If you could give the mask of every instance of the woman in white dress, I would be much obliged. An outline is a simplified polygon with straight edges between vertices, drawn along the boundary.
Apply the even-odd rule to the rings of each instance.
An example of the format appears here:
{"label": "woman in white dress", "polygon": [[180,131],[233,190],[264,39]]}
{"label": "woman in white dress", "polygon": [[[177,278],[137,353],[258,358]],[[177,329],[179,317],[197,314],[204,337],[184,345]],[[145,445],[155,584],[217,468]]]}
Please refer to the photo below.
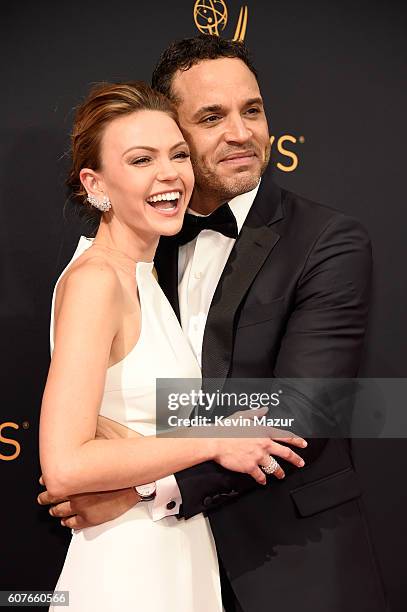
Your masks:
{"label": "woman in white dress", "polygon": [[[266,479],[258,464],[268,464],[270,452],[278,456],[280,445],[268,438],[240,439],[155,438],[155,378],[200,378],[200,368],[174,314],[154,276],[153,259],[160,235],[174,235],[180,230],[194,182],[188,149],[169,102],[142,83],[97,85],[77,111],[72,138],[72,168],[69,181],[74,197],[100,217],[99,226],[93,240],[82,236],[74,255],[57,282],[53,295],[50,332],[52,357],[41,409],[40,436],[40,456],[45,484],[50,494],[61,499],[84,492],[108,491],[152,483],[175,472],[207,460],[214,460],[229,469],[249,473],[262,484]],[[142,502],[114,520],[99,526],[74,531],[57,589],[69,591],[70,611],[215,612],[222,610],[216,552],[207,519],[202,514],[187,521],[172,516],[152,522],[150,502]],[[95,439],[98,414],[127,427],[132,434],[126,439]]]}

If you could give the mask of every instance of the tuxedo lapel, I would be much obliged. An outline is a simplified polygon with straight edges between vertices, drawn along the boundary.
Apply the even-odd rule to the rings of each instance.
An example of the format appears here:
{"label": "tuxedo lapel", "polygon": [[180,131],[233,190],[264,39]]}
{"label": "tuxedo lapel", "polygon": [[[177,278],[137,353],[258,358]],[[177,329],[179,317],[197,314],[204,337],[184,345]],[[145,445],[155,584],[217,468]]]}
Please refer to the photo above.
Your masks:
{"label": "tuxedo lapel", "polygon": [[180,319],[180,312],[178,292],[178,245],[176,240],[172,238],[161,237],[156,253],[154,262],[158,277],[158,281],[161,287],[172,307],[179,321]]}
{"label": "tuxedo lapel", "polygon": [[202,359],[202,372],[204,378],[218,378],[225,379],[229,371],[233,347],[234,323],[237,309],[263,264],[277,243],[280,235],[270,226],[282,218],[283,214],[281,203],[281,190],[271,182],[264,184],[268,176],[264,176],[256,198],[226,264],[216,289],[207,318],[203,342]]}

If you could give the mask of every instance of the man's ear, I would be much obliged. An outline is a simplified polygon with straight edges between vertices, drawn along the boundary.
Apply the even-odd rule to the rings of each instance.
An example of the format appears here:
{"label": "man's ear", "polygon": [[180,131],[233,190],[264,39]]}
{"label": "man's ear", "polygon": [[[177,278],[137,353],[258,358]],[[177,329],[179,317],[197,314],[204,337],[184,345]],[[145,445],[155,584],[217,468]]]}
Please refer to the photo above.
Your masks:
{"label": "man's ear", "polygon": [[83,168],[80,172],[79,176],[83,186],[89,195],[92,195],[101,200],[106,195],[105,186],[103,181],[100,175],[95,171],[91,169],[87,168]]}

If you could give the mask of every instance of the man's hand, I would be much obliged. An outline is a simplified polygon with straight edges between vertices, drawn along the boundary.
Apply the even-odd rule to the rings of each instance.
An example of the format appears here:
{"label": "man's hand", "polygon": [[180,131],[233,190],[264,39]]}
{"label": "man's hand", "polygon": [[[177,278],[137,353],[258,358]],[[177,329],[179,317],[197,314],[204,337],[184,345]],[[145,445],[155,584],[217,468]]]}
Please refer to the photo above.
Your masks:
{"label": "man's hand", "polygon": [[98,416],[97,423],[97,427],[95,435],[95,439],[115,439],[120,438],[139,437],[143,437],[139,433],[111,419],[102,416]]}
{"label": "man's hand", "polygon": [[[53,516],[61,519],[61,524],[69,528],[80,529],[101,524],[114,519],[120,516],[136,504],[140,499],[136,492],[133,488],[118,490],[102,492],[87,493],[75,495],[66,500],[60,500],[52,497],[47,490],[43,491],[37,498],[38,503],[42,505],[52,505],[48,512]],[[41,475],[40,484],[45,484]]]}
{"label": "man's hand", "polygon": [[[49,512],[52,516],[60,518],[62,525],[69,528],[80,529],[105,523],[120,516],[136,504],[141,499],[133,488],[101,492],[85,493],[71,496],[65,500],[53,498],[46,489],[37,498],[38,503],[42,505],[51,505]],[[110,419],[98,416],[95,439],[111,439],[116,438],[139,437],[138,433]],[[41,485],[45,486],[42,475],[39,481]]]}

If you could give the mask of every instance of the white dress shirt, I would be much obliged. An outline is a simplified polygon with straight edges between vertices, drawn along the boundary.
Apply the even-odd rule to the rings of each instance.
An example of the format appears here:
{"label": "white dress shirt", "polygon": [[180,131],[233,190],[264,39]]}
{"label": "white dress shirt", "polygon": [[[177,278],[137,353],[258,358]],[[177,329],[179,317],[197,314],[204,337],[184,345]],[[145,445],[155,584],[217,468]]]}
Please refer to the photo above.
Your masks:
{"label": "white dress shirt", "polygon": [[[179,248],[178,273],[178,289],[181,325],[184,332],[188,338],[192,349],[201,367],[202,361],[202,345],[206,321],[213,296],[230,253],[235,243],[234,239],[212,230],[202,230],[195,239]],[[174,474],[157,481],[157,494],[152,506],[152,517],[154,521],[173,514],[178,514],[180,505],[182,501],[180,492]],[[239,234],[259,189],[260,181],[255,189],[235,197],[229,203],[230,208],[236,219]],[[189,208],[186,214],[198,214]]]}

